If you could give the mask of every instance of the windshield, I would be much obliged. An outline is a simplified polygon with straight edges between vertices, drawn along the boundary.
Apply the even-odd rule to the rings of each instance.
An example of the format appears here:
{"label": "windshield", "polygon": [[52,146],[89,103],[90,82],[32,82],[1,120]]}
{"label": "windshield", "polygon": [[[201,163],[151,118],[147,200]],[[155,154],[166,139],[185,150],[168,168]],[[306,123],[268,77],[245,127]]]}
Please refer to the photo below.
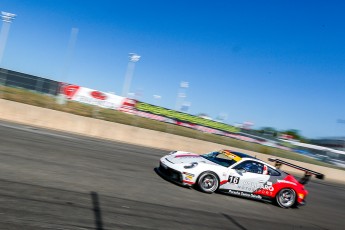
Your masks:
{"label": "windshield", "polygon": [[204,158],[215,163],[225,167],[228,167],[236,163],[237,161],[233,159],[229,158],[229,156],[228,156],[221,151],[219,152],[213,152],[201,155]]}

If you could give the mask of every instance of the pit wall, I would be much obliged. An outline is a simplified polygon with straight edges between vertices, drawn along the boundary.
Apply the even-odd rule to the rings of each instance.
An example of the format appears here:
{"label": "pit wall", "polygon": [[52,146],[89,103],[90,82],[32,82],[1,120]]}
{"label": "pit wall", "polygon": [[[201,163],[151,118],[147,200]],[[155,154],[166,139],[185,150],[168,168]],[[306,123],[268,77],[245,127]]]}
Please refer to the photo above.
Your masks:
{"label": "pit wall", "polygon": [[[67,113],[29,105],[0,99],[0,120],[2,120],[39,127],[73,133],[88,136],[122,142],[149,147],[156,148],[168,151],[175,150],[183,150],[198,153],[204,153],[221,149],[230,149],[249,154],[265,161],[270,157],[276,158],[278,157],[246,150],[236,148],[229,146],[183,137],[157,131],[140,128],[101,120],[79,116]],[[326,180],[345,184],[345,171],[325,167],[286,159],[285,160],[303,167],[325,174]],[[283,167],[287,172],[301,174],[301,172],[293,168]],[[167,152],[162,152],[162,156]]]}

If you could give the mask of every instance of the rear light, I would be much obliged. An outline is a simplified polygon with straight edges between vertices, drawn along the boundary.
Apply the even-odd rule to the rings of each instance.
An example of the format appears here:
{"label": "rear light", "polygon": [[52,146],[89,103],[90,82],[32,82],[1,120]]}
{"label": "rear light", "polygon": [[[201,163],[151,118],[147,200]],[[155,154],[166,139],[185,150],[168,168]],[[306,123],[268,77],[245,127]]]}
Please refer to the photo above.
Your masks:
{"label": "rear light", "polygon": [[300,193],[298,195],[299,199],[303,200],[305,196],[304,194]]}

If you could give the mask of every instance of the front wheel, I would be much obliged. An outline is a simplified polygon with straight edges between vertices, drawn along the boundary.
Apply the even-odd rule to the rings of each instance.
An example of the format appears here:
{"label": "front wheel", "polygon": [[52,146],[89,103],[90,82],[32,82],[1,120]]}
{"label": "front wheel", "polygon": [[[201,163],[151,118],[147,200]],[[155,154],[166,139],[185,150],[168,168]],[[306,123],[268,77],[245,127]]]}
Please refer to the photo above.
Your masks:
{"label": "front wheel", "polygon": [[205,172],[201,174],[198,180],[198,186],[201,191],[207,193],[212,193],[216,191],[219,185],[219,180],[216,174],[212,172]]}
{"label": "front wheel", "polygon": [[296,200],[296,192],[292,189],[286,188],[281,190],[280,190],[278,194],[276,196],[276,200],[278,205],[283,208],[289,208],[293,206],[295,204]]}

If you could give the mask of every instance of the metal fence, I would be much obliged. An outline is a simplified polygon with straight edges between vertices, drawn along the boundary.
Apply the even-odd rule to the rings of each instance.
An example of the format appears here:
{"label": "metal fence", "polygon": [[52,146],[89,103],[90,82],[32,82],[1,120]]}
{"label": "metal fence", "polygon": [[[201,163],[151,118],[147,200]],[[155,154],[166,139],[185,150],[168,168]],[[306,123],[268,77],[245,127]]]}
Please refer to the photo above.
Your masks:
{"label": "metal fence", "polygon": [[56,81],[44,78],[31,75],[18,72],[1,68],[0,69],[0,85],[22,88],[35,91],[41,93],[53,95],[57,95],[59,92],[59,87],[60,83]]}

